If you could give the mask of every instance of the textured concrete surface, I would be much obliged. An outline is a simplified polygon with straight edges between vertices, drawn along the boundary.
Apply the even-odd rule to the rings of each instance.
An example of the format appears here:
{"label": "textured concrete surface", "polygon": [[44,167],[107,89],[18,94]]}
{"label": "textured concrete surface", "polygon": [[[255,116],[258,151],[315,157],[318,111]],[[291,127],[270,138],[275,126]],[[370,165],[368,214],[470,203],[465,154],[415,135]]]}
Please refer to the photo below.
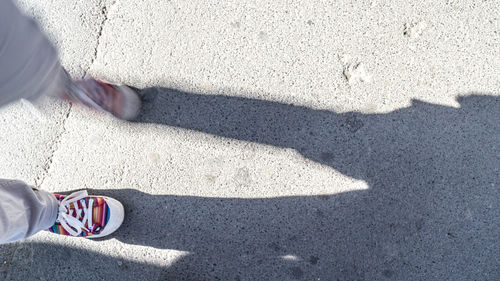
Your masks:
{"label": "textured concrete surface", "polygon": [[27,241],[0,246],[0,280],[452,280],[496,280],[500,274],[500,91],[500,3],[496,1],[425,1],[408,5],[398,1],[176,1],[52,1],[24,0],[19,5],[38,19],[60,50],[63,63],[75,78],[87,74],[137,87],[144,99],[143,112],[135,122],[129,123],[56,102],[45,104],[40,117],[21,102],[1,109],[0,177],[21,179],[49,191],[67,191],[85,188],[120,199],[126,206],[127,218],[121,229],[110,238],[95,242],[40,233]]}

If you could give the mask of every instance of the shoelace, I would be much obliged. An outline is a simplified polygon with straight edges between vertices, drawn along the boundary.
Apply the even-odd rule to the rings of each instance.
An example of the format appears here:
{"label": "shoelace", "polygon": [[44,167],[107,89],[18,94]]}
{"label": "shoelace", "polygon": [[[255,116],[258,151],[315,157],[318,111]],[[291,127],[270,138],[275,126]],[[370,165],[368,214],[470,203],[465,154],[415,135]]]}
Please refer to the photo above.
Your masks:
{"label": "shoelace", "polygon": [[[65,230],[73,236],[79,236],[83,230],[90,231],[92,230],[85,227],[85,222],[87,222],[87,226],[92,229],[92,211],[94,200],[91,198],[88,199],[88,206],[87,206],[85,198],[89,196],[86,190],[72,193],[59,202],[59,211],[57,220]],[[78,206],[78,200],[84,208],[80,209]],[[73,204],[73,208],[69,207],[72,202]]]}

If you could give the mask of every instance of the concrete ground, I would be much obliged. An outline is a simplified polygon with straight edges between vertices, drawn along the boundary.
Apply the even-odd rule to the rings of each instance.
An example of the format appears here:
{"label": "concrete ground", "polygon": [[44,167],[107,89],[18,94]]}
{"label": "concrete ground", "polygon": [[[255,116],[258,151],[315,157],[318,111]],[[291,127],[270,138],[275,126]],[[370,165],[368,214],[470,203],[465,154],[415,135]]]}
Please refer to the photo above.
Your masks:
{"label": "concrete ground", "polygon": [[127,217],[121,229],[108,239],[92,241],[40,233],[26,241],[0,246],[0,280],[500,280],[500,1],[399,1],[395,0],[325,1],[258,0],[222,1],[139,0],[133,1],[21,0],[19,5],[36,18],[60,50],[62,63],[74,77],[92,76],[137,87],[144,100],[143,112],[135,122],[130,123],[55,101],[44,103],[41,115],[22,102],[0,109],[0,178],[21,179],[50,192],[83,189],[116,197],[126,205]]}

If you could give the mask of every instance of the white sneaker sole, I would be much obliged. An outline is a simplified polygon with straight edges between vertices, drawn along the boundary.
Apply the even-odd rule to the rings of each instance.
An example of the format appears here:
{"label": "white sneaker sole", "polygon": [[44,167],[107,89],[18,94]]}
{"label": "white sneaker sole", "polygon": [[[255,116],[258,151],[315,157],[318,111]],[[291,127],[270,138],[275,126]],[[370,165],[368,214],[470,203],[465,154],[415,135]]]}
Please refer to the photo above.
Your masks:
{"label": "white sneaker sole", "polygon": [[141,100],[138,94],[133,90],[127,86],[121,85],[114,86],[122,93],[123,93],[125,100],[124,105],[125,103],[125,107],[123,108],[123,112],[121,112],[120,116],[115,116],[117,117],[124,120],[131,120],[135,119],[138,115],[140,111],[141,105]]}

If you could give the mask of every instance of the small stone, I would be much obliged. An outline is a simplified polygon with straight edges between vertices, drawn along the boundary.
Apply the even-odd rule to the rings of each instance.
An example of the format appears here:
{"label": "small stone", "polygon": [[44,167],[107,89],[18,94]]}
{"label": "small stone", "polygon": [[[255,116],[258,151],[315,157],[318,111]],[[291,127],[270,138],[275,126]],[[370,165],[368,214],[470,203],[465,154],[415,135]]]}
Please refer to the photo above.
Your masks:
{"label": "small stone", "polygon": [[423,32],[425,28],[426,30],[427,24],[424,22],[420,22],[418,23],[406,24],[405,26],[404,35],[409,38],[412,39],[419,37]]}
{"label": "small stone", "polygon": [[121,261],[117,261],[117,264],[120,266],[124,265],[123,264],[123,262]]}
{"label": "small stone", "polygon": [[358,82],[369,82],[373,81],[371,76],[367,71],[363,63],[358,63],[356,64],[350,64],[346,67],[344,69],[343,73],[345,77],[350,84]]}

